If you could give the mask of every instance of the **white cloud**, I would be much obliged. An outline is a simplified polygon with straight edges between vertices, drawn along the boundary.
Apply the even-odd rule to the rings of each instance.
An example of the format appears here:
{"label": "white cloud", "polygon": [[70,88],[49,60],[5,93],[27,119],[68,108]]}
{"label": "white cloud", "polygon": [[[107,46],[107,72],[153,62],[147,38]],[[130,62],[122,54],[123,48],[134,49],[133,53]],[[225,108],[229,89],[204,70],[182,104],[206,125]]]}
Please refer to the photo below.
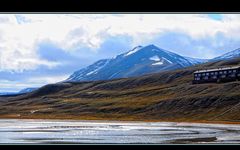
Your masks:
{"label": "white cloud", "polygon": [[[208,36],[213,37],[220,32],[231,38],[240,38],[240,15],[233,15],[229,14],[223,15],[223,20],[214,20],[203,14],[122,14],[116,15],[107,14],[103,15],[99,14],[70,14],[66,15],[62,14],[19,14],[17,17],[12,14],[0,14],[0,70],[22,71],[24,70],[35,69],[41,65],[52,67],[57,66],[58,62],[51,62],[38,57],[36,50],[39,43],[44,40],[48,40],[59,46],[61,48],[67,51],[75,51],[83,47],[87,47],[94,51],[101,46],[107,36],[126,35],[133,37],[133,42],[131,46],[141,45],[141,43],[151,42],[151,41],[155,36],[169,31],[174,32],[178,32],[186,34],[190,36],[194,39],[200,39]],[[19,18],[24,20],[19,24]]]}
{"label": "white cloud", "polygon": [[[62,61],[51,61],[44,57],[41,57],[38,50],[39,44],[45,41],[51,42],[55,45],[67,52],[73,52],[78,55],[86,55],[88,50],[97,53],[102,44],[110,37],[131,37],[127,39],[133,40],[130,46],[134,47],[138,45],[152,44],[153,41],[162,48],[173,50],[180,54],[193,57],[211,58],[224,52],[223,49],[231,50],[238,47],[238,41],[240,41],[240,14],[223,14],[221,20],[216,20],[212,19],[206,14],[103,14],[24,14],[18,14],[17,16],[13,14],[0,14],[0,71],[21,72],[25,70],[34,70],[41,66],[44,66],[49,68],[60,67]],[[28,87],[37,87],[45,84],[54,83],[66,79],[69,75],[47,76],[41,76],[34,76],[18,81],[0,80],[0,90],[19,90]],[[171,35],[180,37],[174,38],[171,37],[166,40],[169,44],[164,44],[155,40],[160,36],[165,40],[165,33],[180,33]],[[220,48],[222,52],[215,52]],[[58,71],[54,74],[60,74]],[[228,48],[225,47],[229,44]],[[71,72],[66,73],[71,74]]]}

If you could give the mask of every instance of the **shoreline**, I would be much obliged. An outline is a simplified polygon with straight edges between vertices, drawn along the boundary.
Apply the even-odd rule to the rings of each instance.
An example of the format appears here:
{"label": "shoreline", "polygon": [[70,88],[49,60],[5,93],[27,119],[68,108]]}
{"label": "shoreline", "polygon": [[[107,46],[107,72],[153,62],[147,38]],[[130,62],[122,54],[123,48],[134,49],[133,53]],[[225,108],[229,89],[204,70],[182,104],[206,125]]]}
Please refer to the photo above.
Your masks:
{"label": "shoreline", "polygon": [[88,119],[78,118],[80,119],[74,118],[45,118],[25,117],[21,118],[17,117],[0,117],[0,120],[35,120],[47,120],[64,121],[73,121],[78,122],[76,121],[89,122],[103,122],[103,123],[107,122],[118,123],[116,122],[137,123],[150,123],[148,122],[157,123],[180,123],[178,124],[185,123],[203,124],[212,124],[235,125],[240,125],[240,121],[236,122],[232,121],[205,121],[201,120],[197,121],[186,121],[168,120],[155,120],[157,119],[151,120],[152,119],[146,120],[142,119],[144,120],[126,119],[117,119],[119,120],[113,119],[105,119],[101,118],[97,119]]}

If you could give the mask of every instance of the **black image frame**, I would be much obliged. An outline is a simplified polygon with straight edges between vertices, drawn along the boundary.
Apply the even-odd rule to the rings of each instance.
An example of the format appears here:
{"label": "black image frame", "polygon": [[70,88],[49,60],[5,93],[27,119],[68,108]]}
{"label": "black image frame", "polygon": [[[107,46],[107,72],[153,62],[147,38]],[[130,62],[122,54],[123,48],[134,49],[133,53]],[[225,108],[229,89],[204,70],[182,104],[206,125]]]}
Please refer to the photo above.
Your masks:
{"label": "black image frame", "polygon": [[240,12],[240,9],[237,0],[178,0],[5,0],[1,1],[0,8],[0,12],[11,13],[15,12],[24,13],[34,12],[43,13],[50,13],[48,12],[55,13],[74,12],[97,13],[102,12],[100,13],[120,12],[124,13],[131,12],[139,12],[137,13],[146,12],[153,12],[151,13],[160,12],[164,13],[169,12],[228,12]]}

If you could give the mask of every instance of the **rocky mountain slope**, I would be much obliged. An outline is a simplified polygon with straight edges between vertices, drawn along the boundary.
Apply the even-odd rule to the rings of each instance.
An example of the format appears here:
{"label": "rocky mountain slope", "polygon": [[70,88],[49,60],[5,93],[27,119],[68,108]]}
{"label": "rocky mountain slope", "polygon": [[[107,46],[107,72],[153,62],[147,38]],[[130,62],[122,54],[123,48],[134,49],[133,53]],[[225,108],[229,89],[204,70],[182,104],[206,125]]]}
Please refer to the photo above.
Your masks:
{"label": "rocky mountain slope", "polygon": [[91,81],[102,80],[131,77],[138,76],[147,74],[160,72],[165,71],[178,69],[195,65],[207,62],[214,62],[220,60],[227,60],[236,58],[240,56],[240,49],[237,49],[212,59],[200,59],[182,56],[172,52],[165,50],[161,49],[154,45],[149,45],[144,47],[140,46],[135,47],[134,49],[128,52],[119,55],[111,59],[106,59],[100,60],[89,66],[85,68],[79,70],[73,73],[66,81]]}
{"label": "rocky mountain slope", "polygon": [[111,59],[106,59],[100,60],[89,66],[73,73],[66,81],[90,81],[103,80],[129,77],[140,76],[146,74],[159,72],[168,70],[172,70],[187,67],[204,62],[205,60],[201,59],[197,59],[186,57],[181,56],[175,53],[161,49],[153,45],[149,45],[144,47],[140,46],[136,47],[130,51],[119,55]]}

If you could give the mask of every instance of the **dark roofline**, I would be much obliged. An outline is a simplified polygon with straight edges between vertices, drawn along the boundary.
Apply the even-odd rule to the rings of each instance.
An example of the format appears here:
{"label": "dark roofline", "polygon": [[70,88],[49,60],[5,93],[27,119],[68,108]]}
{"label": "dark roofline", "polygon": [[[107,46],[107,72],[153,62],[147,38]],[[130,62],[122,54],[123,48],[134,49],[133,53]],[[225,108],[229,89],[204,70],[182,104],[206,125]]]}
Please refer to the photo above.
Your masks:
{"label": "dark roofline", "polygon": [[236,69],[240,68],[240,66],[234,66],[232,67],[219,68],[213,69],[199,70],[198,70],[193,73],[201,73],[206,72],[219,71],[223,70]]}

